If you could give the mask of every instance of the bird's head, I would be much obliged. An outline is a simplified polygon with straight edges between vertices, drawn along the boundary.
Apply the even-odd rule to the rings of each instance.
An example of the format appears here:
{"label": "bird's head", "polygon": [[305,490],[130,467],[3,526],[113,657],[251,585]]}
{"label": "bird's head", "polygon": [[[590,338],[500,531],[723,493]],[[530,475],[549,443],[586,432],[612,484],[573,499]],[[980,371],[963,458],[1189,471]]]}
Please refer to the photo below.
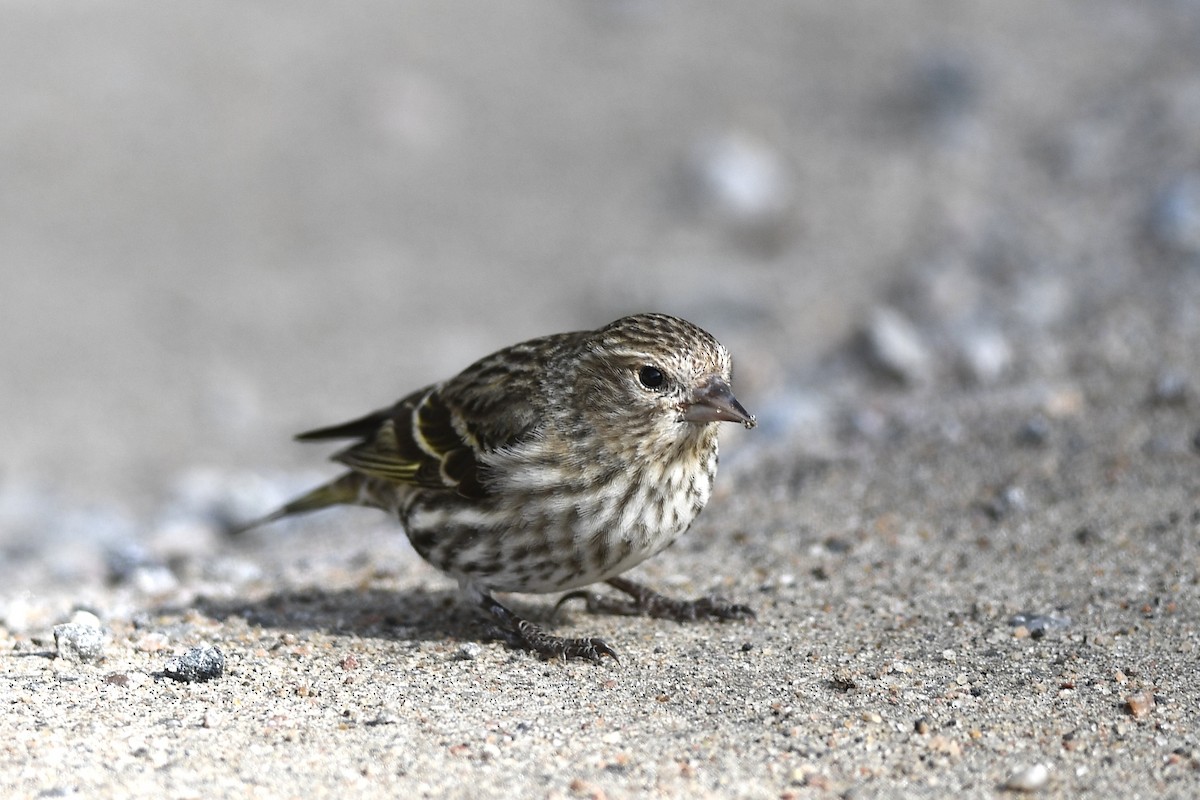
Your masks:
{"label": "bird's head", "polygon": [[589,403],[611,426],[671,439],[693,438],[712,423],[729,420],[753,429],[757,420],[738,402],[731,389],[732,360],[727,350],[708,333],[683,319],[660,314],[639,314],[619,319],[595,332],[588,343],[579,365]]}

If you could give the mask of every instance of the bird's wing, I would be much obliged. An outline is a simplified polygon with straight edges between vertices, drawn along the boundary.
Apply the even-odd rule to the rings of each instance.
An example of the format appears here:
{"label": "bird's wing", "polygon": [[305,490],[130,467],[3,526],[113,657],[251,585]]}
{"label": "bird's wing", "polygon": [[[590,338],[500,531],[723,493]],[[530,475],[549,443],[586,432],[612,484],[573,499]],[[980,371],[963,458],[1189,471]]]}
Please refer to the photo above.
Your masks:
{"label": "bird's wing", "polygon": [[353,437],[360,440],[331,457],[361,474],[395,483],[456,491],[468,497],[482,496],[473,447],[456,431],[451,411],[440,395],[439,386],[434,385],[409,395],[388,408],[382,409],[350,422],[306,432],[296,437],[302,442]]}
{"label": "bird's wing", "polygon": [[590,333],[578,332],[551,335],[513,345],[481,359],[441,386],[436,393],[450,413],[450,428],[478,454],[487,454],[503,449],[519,448],[542,431],[547,421],[547,413],[558,394],[549,387],[563,384],[564,365]]}
{"label": "bird's wing", "polygon": [[477,498],[488,493],[479,457],[498,449],[516,447],[535,433],[541,420],[540,377],[549,339],[518,344],[478,361],[450,381],[421,389],[391,406],[349,422],[300,434],[297,438],[304,441],[354,437],[361,440],[332,457],[359,473],[397,483],[454,491],[466,497]]}

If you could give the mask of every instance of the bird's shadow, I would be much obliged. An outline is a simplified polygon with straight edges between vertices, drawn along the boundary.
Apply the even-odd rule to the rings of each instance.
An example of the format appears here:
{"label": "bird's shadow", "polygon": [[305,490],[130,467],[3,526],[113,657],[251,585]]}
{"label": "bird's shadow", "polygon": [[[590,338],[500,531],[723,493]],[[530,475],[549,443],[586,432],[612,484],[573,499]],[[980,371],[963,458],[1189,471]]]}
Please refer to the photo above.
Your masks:
{"label": "bird's shadow", "polygon": [[[457,590],[422,589],[380,589],[376,588],[329,590],[314,587],[290,589],[252,600],[241,598],[218,599],[199,598],[187,607],[222,622],[237,617],[253,627],[291,631],[317,631],[325,633],[409,641],[493,641],[501,638],[484,617],[467,604]],[[544,624],[553,625],[552,610],[536,604],[521,609]],[[187,609],[163,608],[160,613],[182,613]]]}

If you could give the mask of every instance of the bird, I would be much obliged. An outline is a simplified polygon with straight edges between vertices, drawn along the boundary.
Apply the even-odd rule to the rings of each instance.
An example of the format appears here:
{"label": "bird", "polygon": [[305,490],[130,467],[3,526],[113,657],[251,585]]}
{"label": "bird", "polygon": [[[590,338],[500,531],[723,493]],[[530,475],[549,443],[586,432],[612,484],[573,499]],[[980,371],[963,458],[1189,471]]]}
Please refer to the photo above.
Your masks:
{"label": "bird", "polygon": [[[548,658],[619,661],[616,650],[600,637],[558,637],[497,601],[496,593],[567,593],[557,604],[583,598],[589,612],[678,619],[753,619],[752,609],[710,596],[691,601],[668,598],[622,575],[676,541],[709,501],[718,464],[718,425],[730,421],[754,429],[756,420],[733,395],[731,354],[711,334],[684,319],[656,312],[628,315],[598,329],[549,335],[512,345],[478,360],[450,379],[421,388],[387,407],[348,422],[300,433],[298,441],[353,440],[330,458],[348,471],[243,527],[247,529],[286,517],[341,504],[375,507],[397,518],[416,552],[430,564],[458,581],[464,597],[490,620],[490,629],[508,644]],[[623,593],[620,597],[599,595],[581,588],[603,582]]]}

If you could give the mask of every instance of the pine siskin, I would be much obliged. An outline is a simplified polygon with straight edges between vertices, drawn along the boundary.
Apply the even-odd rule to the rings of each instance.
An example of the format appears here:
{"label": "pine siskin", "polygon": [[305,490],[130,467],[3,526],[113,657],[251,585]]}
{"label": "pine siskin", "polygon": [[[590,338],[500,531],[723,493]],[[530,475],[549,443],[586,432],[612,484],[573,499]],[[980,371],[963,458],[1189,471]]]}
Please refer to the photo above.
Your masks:
{"label": "pine siskin", "polygon": [[585,598],[590,611],[684,619],[752,617],[751,609],[709,598],[689,602],[671,600],[619,575],[667,547],[687,529],[710,497],[718,459],[717,422],[732,421],[753,429],[755,420],[732,395],[730,353],[708,333],[681,319],[658,313],[624,317],[598,330],[551,335],[508,347],[480,360],[449,381],[422,388],[391,406],[347,423],[298,435],[301,441],[347,438],[359,441],[332,456],[351,470],[250,526],[340,503],[372,506],[398,516],[415,550],[429,563],[457,579],[469,600],[483,610],[508,642],[548,657],[617,658],[612,648],[599,638],[558,638],[512,612],[493,598],[493,592],[545,593],[570,590],[603,580],[630,597],[626,600],[573,591],[562,599]]}

